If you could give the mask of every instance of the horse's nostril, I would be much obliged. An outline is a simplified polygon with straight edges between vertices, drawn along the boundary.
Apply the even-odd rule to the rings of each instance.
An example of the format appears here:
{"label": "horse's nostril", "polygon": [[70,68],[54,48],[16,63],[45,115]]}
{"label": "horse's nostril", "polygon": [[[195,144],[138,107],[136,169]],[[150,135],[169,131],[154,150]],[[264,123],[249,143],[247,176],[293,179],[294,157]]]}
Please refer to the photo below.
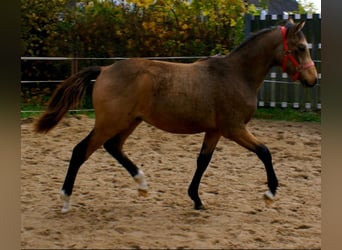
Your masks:
{"label": "horse's nostril", "polygon": [[312,87],[316,85],[318,81],[317,77],[314,81],[310,82],[308,80],[304,80],[303,83],[304,86],[307,87]]}

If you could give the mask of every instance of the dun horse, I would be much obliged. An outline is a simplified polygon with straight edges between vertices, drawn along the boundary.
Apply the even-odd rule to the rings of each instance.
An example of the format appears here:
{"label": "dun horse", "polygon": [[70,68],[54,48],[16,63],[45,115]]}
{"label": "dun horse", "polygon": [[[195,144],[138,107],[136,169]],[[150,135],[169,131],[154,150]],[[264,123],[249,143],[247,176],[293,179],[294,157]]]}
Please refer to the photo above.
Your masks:
{"label": "dun horse", "polygon": [[290,18],[284,25],[260,30],[245,41],[228,55],[220,57],[210,57],[188,64],[139,59],[123,60],[109,66],[98,66],[90,67],[71,76],[62,83],[52,96],[47,109],[35,124],[35,132],[48,132],[60,121],[70,108],[75,107],[81,100],[92,79],[96,79],[93,89],[93,104],[96,117],[94,127],[82,141],[74,147],[66,176],[61,192],[64,204],[61,212],[67,212],[70,207],[70,200],[76,176],[80,167],[96,149],[102,146],[125,168],[138,184],[138,189],[141,194],[146,194],[148,188],[144,174],[125,154],[122,150],[125,141],[138,125],[143,121],[165,131],[188,134],[205,132],[204,141],[197,160],[197,167],[187,193],[193,201],[195,210],[204,208],[198,193],[198,189],[202,176],[210,161],[214,150],[221,136],[232,140],[256,154],[265,166],[269,190],[264,194],[265,200],[273,200],[278,186],[278,181],[272,163],[272,158],[268,148],[253,136],[246,127],[256,110],[257,93],[271,67],[279,66],[294,80],[299,80],[305,87],[314,86],[317,81],[317,72],[309,52],[307,42],[302,30],[305,22],[295,23]]}

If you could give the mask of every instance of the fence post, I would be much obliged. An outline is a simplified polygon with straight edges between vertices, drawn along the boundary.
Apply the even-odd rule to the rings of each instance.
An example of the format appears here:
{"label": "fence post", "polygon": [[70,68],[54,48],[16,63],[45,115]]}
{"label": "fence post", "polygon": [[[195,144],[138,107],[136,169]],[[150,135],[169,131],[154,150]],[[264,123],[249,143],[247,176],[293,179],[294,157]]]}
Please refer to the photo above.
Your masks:
{"label": "fence post", "polygon": [[250,14],[246,14],[244,18],[245,25],[244,36],[247,37],[249,36],[251,31],[252,15]]}
{"label": "fence post", "polygon": [[78,71],[78,61],[77,56],[78,58],[77,53],[77,51],[75,51],[73,52],[72,67],[72,75],[77,73]]}
{"label": "fence post", "polygon": [[270,91],[270,107],[274,108],[275,106],[276,108],[276,73],[274,72],[271,73]]}

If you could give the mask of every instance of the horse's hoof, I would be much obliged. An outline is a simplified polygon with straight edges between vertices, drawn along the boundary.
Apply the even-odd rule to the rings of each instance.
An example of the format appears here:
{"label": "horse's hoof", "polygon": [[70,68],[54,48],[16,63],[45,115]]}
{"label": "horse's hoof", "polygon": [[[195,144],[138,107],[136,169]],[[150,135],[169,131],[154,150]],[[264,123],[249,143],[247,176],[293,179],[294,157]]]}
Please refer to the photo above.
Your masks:
{"label": "horse's hoof", "polygon": [[195,205],[194,208],[196,210],[206,210],[206,209],[203,204],[199,204],[201,205]]}
{"label": "horse's hoof", "polygon": [[147,197],[148,195],[148,190],[142,189],[138,189],[138,192],[140,196]]}
{"label": "horse's hoof", "polygon": [[71,207],[70,206],[70,202],[69,204],[65,205],[67,204],[64,204],[61,210],[61,213],[65,213],[69,212]]}
{"label": "horse's hoof", "polygon": [[62,199],[64,203],[63,202],[63,206],[61,210],[61,213],[65,213],[69,212],[71,208],[70,197],[71,196],[66,195],[63,189],[60,194],[61,198]]}
{"label": "horse's hoof", "polygon": [[272,192],[268,190],[268,191],[265,192],[264,196],[264,200],[266,204],[266,205],[270,205],[274,202],[275,198],[275,197]]}

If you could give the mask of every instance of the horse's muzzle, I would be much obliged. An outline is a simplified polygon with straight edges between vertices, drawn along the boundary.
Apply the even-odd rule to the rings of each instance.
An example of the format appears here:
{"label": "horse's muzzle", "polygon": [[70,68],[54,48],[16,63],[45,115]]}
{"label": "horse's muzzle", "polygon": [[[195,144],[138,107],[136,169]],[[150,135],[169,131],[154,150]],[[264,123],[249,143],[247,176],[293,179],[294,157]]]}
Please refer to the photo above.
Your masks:
{"label": "horse's muzzle", "polygon": [[316,77],[313,81],[309,81],[305,79],[301,80],[302,85],[305,87],[313,87],[317,84],[318,80]]}

